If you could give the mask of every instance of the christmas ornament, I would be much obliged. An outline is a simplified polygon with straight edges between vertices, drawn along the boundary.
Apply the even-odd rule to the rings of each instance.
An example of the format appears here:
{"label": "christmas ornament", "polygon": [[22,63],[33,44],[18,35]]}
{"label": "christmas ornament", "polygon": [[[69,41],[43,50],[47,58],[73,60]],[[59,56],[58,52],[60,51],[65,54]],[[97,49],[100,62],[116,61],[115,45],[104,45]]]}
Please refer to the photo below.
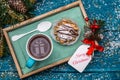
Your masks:
{"label": "christmas ornament", "polygon": [[[99,41],[103,39],[103,35],[100,32],[101,32],[100,29],[101,27],[105,26],[105,21],[102,20],[96,20],[95,18],[93,21],[91,18],[90,20],[88,19],[87,20],[85,19],[88,22],[88,26],[86,26],[84,28],[85,29],[85,35],[84,36],[86,38],[90,40]],[[88,21],[89,20],[89,21]]]}
{"label": "christmas ornament", "polygon": [[103,35],[101,34],[100,33],[100,28],[105,25],[105,22],[101,20],[90,20],[88,17],[84,19],[88,22],[88,26],[85,26],[85,32],[84,37],[85,37],[83,41],[82,41],[84,44],[80,46],[79,47],[75,52],[68,62],[68,64],[72,66],[74,68],[80,72],[83,72],[84,70],[92,59],[94,51],[97,50],[101,52],[105,49],[104,48],[98,44],[98,40],[99,41],[103,39]]}

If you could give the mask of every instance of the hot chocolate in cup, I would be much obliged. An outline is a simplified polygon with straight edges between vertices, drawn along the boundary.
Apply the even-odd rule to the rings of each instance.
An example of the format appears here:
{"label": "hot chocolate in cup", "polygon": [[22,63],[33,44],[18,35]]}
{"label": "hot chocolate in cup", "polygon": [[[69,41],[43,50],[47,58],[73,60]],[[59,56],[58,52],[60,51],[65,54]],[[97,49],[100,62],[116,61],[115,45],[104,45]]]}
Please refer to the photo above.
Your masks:
{"label": "hot chocolate in cup", "polygon": [[41,61],[46,59],[51,55],[53,48],[53,46],[52,41],[50,37],[44,34],[40,34],[42,33],[38,34],[35,34],[29,38],[27,42],[26,49],[28,56],[30,57],[27,62],[26,65],[28,68],[31,68],[36,61]]}

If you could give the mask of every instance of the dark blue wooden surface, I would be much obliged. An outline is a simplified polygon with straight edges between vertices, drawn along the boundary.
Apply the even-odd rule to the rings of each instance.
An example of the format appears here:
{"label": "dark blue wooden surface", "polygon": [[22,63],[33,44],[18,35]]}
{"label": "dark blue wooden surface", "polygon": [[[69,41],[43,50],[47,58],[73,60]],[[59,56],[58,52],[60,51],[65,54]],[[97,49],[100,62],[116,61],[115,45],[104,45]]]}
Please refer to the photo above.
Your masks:
{"label": "dark blue wooden surface", "polygon": [[[102,28],[104,37],[104,39],[99,43],[105,47],[105,51],[101,53],[97,52],[96,51],[93,59],[87,68],[84,72],[85,73],[79,73],[71,67],[66,63],[60,65],[47,70],[39,73],[30,77],[26,78],[26,80],[120,80],[120,0],[82,0],[86,11],[88,15],[89,18],[93,18],[105,20],[106,22],[106,26]],[[19,78],[18,74],[16,70],[15,63],[14,65],[13,60],[10,54],[0,59],[0,80],[18,80]],[[76,0],[44,0],[41,2],[38,0],[38,2],[35,7],[34,14],[35,12],[36,16],[47,12],[60,7],[66,5],[75,1]]]}

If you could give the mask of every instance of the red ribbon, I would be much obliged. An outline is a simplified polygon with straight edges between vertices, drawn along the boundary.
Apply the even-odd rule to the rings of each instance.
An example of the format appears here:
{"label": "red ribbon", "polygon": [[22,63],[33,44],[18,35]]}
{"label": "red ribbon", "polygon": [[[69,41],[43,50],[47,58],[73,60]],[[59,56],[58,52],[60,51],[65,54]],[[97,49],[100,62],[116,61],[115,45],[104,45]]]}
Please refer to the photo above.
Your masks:
{"label": "red ribbon", "polygon": [[93,40],[84,39],[83,42],[83,43],[88,44],[90,45],[89,49],[87,53],[87,55],[92,55],[95,49],[96,50],[97,50],[101,52],[105,49],[101,46],[100,45],[96,45],[95,41]]}

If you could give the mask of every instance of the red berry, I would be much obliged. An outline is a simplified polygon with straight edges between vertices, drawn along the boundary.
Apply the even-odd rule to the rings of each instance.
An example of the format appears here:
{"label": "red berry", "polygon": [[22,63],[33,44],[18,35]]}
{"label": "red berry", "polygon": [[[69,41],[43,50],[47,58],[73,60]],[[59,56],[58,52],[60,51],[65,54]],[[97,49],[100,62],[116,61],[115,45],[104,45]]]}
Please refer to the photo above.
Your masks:
{"label": "red berry", "polygon": [[85,21],[89,21],[89,18],[87,17],[86,16]]}
{"label": "red berry", "polygon": [[94,25],[94,28],[98,29],[99,27],[100,29],[99,25]]}

